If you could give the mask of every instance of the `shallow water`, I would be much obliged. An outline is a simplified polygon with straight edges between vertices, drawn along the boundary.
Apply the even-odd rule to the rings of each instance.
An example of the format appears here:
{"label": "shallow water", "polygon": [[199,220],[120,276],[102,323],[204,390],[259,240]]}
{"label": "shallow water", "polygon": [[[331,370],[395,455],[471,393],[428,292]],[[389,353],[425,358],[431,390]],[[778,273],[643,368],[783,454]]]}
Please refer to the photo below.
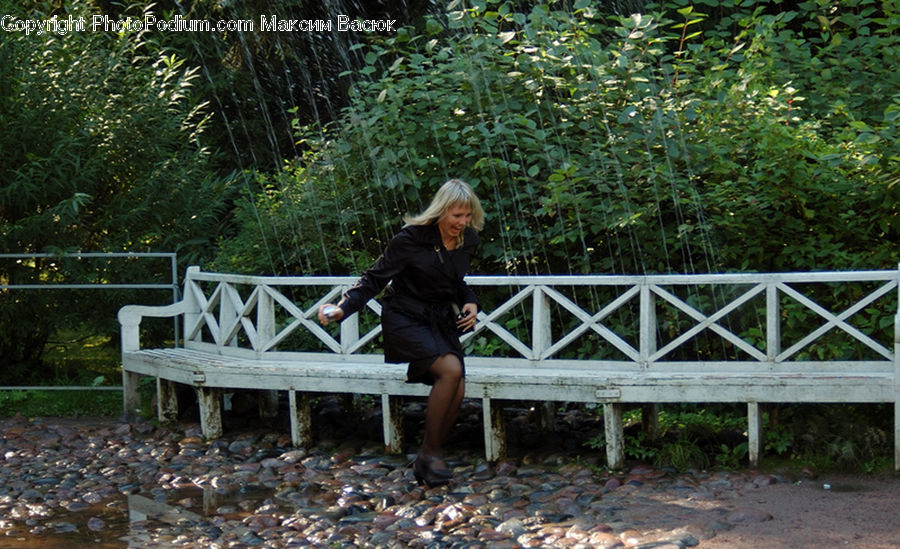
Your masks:
{"label": "shallow water", "polygon": [[[250,486],[231,492],[216,491],[210,488],[186,487],[153,494],[123,494],[110,501],[71,510],[61,508],[53,510],[48,516],[30,518],[23,524],[18,524],[11,528],[0,528],[0,549],[59,548],[71,549],[83,547],[114,548],[141,546],[131,540],[145,532],[168,526],[201,525],[217,516],[230,520],[243,520],[273,496],[272,489]],[[292,505],[278,505],[279,510],[293,512]]]}
{"label": "shallow water", "polygon": [[44,549],[64,548],[69,549],[84,547],[109,548],[123,548],[123,542],[120,538],[128,533],[129,527],[127,504],[124,496],[111,501],[90,506],[78,511],[61,510],[44,519],[32,518],[11,528],[0,529],[0,548],[19,549],[39,548]]}

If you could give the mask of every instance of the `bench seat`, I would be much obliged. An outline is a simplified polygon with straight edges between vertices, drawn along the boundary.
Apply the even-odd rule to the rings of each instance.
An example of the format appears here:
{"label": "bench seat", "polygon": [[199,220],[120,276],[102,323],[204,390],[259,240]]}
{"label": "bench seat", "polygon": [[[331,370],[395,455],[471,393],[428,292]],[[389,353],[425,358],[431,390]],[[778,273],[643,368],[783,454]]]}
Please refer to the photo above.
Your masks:
{"label": "bench seat", "polygon": [[[846,402],[869,403],[885,402],[893,396],[893,372],[884,371],[849,375],[824,372],[710,372],[636,373],[629,370],[598,370],[555,368],[506,367],[470,360],[467,364],[466,397],[514,400],[547,400],[564,399],[571,402],[621,401],[639,403],[706,402],[802,402],[819,403]],[[222,388],[234,388],[420,396],[427,395],[428,387],[404,383],[404,365],[382,363],[377,356],[360,357],[356,360],[326,360],[321,357],[299,357],[293,360],[251,359],[180,348],[146,349],[122,353],[129,371],[149,376],[157,376],[183,384]]]}
{"label": "bench seat", "polygon": [[[504,426],[500,413],[502,403],[495,401],[582,402],[608,405],[623,403],[733,402],[883,402],[893,397],[893,373],[885,371],[863,374],[748,372],[707,373],[701,370],[691,373],[639,373],[629,370],[603,370],[579,368],[507,367],[473,359],[467,362],[466,397],[481,399],[485,414],[484,433],[487,459],[499,459],[505,450]],[[238,357],[201,350],[173,348],[168,349],[147,349],[122,353],[128,372],[201,388],[199,402],[203,434],[210,438],[221,436],[220,394],[214,390],[233,388],[288,391],[292,408],[290,417],[292,440],[296,446],[308,443],[312,427],[308,400],[297,400],[297,393],[337,393],[381,395],[385,447],[399,449],[403,441],[397,397],[428,395],[428,387],[404,382],[404,365],[386,364],[376,356],[366,355],[352,361],[342,357],[312,355],[288,359]],[[161,415],[172,420],[178,405],[173,402],[160,402]],[[619,425],[609,425],[611,438],[620,438]],[[174,395],[173,389],[159,387],[159,395]],[[615,408],[605,412],[617,415]]]}

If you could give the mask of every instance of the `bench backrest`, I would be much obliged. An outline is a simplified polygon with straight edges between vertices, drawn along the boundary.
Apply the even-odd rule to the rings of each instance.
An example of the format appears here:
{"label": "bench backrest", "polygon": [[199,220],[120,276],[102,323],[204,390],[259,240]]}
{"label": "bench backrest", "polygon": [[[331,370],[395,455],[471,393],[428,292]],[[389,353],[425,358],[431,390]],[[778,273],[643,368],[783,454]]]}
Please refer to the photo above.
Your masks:
{"label": "bench backrest", "polygon": [[[466,280],[483,302],[476,331],[462,336],[471,361],[525,367],[605,368],[615,370],[682,372],[712,371],[843,372],[900,372],[900,313],[898,309],[900,270],[842,272],[616,276],[469,276]],[[331,360],[381,360],[378,300],[369,301],[367,309],[344,320],[340,326],[321,327],[316,319],[319,304],[336,301],[356,281],[355,277],[263,277],[206,272],[190,266],[185,281],[184,346],[228,354],[289,358],[309,354]]]}

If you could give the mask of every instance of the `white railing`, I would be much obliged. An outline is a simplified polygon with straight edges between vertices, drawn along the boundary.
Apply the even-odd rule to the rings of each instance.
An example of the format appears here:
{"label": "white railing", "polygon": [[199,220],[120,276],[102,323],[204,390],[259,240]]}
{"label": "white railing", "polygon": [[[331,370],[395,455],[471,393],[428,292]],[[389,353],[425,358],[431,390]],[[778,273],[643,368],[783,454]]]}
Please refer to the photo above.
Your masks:
{"label": "white railing", "polygon": [[[900,368],[897,363],[899,270],[795,273],[616,276],[470,276],[466,280],[484,302],[476,330],[461,338],[474,359],[498,357],[524,366],[560,362],[569,367],[611,368],[643,371],[664,369],[668,372],[754,368],[759,371],[845,371],[852,366],[886,373]],[[242,348],[253,354],[325,352],[343,356],[381,353],[375,342],[380,333],[380,303],[372,299],[365,311],[347,318],[338,329],[324,329],[315,318],[320,304],[337,301],[356,277],[262,277],[205,272],[191,266],[185,284],[185,347]],[[587,342],[580,353],[570,348]]]}

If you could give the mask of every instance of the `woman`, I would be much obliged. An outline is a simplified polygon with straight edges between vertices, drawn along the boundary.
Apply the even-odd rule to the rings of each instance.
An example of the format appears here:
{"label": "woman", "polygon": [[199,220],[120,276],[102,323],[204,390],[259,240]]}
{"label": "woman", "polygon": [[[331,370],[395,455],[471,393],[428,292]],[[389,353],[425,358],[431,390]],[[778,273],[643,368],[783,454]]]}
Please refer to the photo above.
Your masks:
{"label": "woman", "polygon": [[484,215],[480,202],[469,185],[457,179],[450,179],[440,188],[426,210],[417,216],[404,218],[406,224],[390,242],[383,254],[344,295],[339,305],[325,304],[319,308],[320,323],[338,322],[362,308],[367,302],[385,288],[381,320],[386,362],[397,363],[408,362],[407,383],[422,383],[432,386],[427,403],[424,438],[413,467],[417,481],[430,487],[447,484],[452,476],[442,458],[442,444],[457,415],[464,393],[464,357],[458,334],[474,328],[478,309],[476,297],[463,279],[479,241],[476,231],[483,229]]}

